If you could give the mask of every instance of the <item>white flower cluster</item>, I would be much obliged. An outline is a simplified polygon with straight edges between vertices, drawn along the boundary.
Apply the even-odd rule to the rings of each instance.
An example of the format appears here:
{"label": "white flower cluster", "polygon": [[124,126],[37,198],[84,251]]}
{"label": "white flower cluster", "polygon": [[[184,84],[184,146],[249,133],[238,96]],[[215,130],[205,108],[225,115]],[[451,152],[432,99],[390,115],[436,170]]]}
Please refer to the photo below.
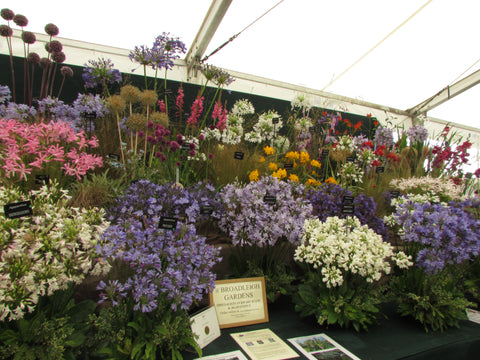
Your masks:
{"label": "white flower cluster", "polygon": [[342,285],[346,273],[358,274],[368,282],[378,281],[382,275],[390,273],[391,269],[390,261],[393,260],[401,269],[412,265],[411,259],[404,253],[400,251],[395,253],[392,245],[383,241],[382,237],[366,225],[361,225],[360,221],[355,217],[347,219],[341,219],[337,217],[328,217],[324,223],[317,219],[307,219],[304,223],[304,231],[301,245],[295,249],[294,259],[299,262],[303,262],[312,265],[313,269],[319,269],[323,276],[322,280],[328,288],[336,287]]}
{"label": "white flower cluster", "polygon": [[347,162],[343,164],[342,164],[338,172],[338,175],[344,185],[345,184],[351,182],[357,182],[361,183],[363,180],[363,171],[356,163],[352,162]]}
{"label": "white flower cluster", "polygon": [[229,113],[227,117],[226,124],[226,128],[222,131],[221,136],[221,141],[226,144],[233,144],[231,145],[239,144],[241,141],[244,133],[243,124],[245,119],[241,116],[233,113]]}
{"label": "white flower cluster", "polygon": [[299,93],[295,95],[295,96],[291,101],[291,107],[292,109],[299,108],[305,112],[308,112],[311,108],[313,106],[313,102],[311,98],[308,94],[303,93]]}
{"label": "white flower cluster", "polygon": [[244,99],[236,101],[231,111],[232,114],[240,116],[254,114],[255,112],[254,106],[253,106],[249,100]]}
{"label": "white flower cluster", "polygon": [[[34,310],[40,296],[47,296],[60,289],[66,289],[70,283],[80,284],[88,275],[105,275],[110,269],[110,265],[96,253],[95,248],[102,234],[109,225],[104,219],[103,211],[95,208],[87,210],[66,206],[67,194],[54,183],[39,190],[30,192],[29,197],[34,199],[32,203],[33,217],[2,220],[0,236],[0,321],[21,319],[25,314]],[[0,202],[5,204],[25,200],[17,189],[0,187]],[[0,212],[0,217],[4,218],[3,208]]]}
{"label": "white flower cluster", "polygon": [[453,200],[462,200],[464,197],[462,188],[458,186],[450,179],[438,178],[427,176],[415,177],[400,179],[394,179],[390,182],[390,186],[404,193],[419,193],[431,196],[438,196],[447,197]]}
{"label": "white flower cluster", "polygon": [[290,148],[290,143],[289,139],[283,136],[276,136],[276,137],[273,141],[272,145],[275,150],[276,153],[279,154],[286,153]]}
{"label": "white flower cluster", "polygon": [[[279,114],[273,111],[269,111],[259,116],[257,123],[253,126],[253,130],[245,135],[245,140],[250,142],[259,143],[266,141],[270,141],[274,139],[283,125],[283,122]],[[274,118],[278,119],[278,122],[274,124],[273,120]]]}
{"label": "white flower cluster", "polygon": [[313,124],[310,118],[306,117],[301,117],[303,118],[296,119],[294,125],[294,127],[295,131],[299,132],[303,132],[308,133],[313,125]]}
{"label": "white flower cluster", "polygon": [[334,150],[339,151],[343,151],[347,153],[352,153],[354,152],[356,147],[355,146],[354,141],[352,137],[347,135],[344,135],[339,138],[337,142]]}

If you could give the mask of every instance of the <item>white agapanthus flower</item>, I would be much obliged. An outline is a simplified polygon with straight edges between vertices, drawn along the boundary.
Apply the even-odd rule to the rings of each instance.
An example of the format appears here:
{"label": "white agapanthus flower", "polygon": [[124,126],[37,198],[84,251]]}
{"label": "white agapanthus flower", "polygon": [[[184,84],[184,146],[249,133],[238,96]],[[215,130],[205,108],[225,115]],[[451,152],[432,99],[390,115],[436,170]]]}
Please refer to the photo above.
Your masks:
{"label": "white agapanthus flower", "polygon": [[290,146],[290,142],[289,139],[283,136],[278,136],[273,140],[273,144],[272,144],[274,149],[277,154],[280,153],[280,154],[285,153],[289,150]]}
{"label": "white agapanthus flower", "polygon": [[309,132],[311,126],[312,128],[313,124],[310,118],[306,117],[301,117],[303,118],[296,119],[294,125],[294,129],[298,132]]}
{"label": "white agapanthus flower", "polygon": [[291,107],[292,109],[299,108],[304,111],[307,112],[310,110],[313,105],[313,102],[311,98],[308,94],[302,93],[297,93],[291,102]]}
{"label": "white agapanthus flower", "polygon": [[337,217],[329,217],[323,222],[316,218],[304,220],[304,231],[301,245],[295,249],[294,259],[299,262],[303,262],[311,265],[313,269],[320,269],[322,276],[322,280],[328,288],[342,286],[345,273],[357,274],[369,282],[378,281],[383,274],[389,274],[391,270],[391,259],[399,267],[404,268],[412,265],[411,259],[403,252],[395,252],[392,245],[383,241],[382,237],[366,225],[362,225],[356,217],[341,219]]}
{"label": "white agapanthus flower", "polygon": [[453,200],[462,200],[464,197],[462,187],[455,184],[451,179],[437,178],[429,176],[424,176],[422,177],[414,177],[398,179],[394,179],[390,182],[390,186],[395,189],[399,190],[404,193],[416,193],[420,192],[424,194],[428,194],[432,196],[436,195],[439,196],[447,197]]}
{"label": "white agapanthus flower", "polygon": [[230,112],[234,115],[238,115],[238,116],[254,114],[255,113],[255,109],[254,107],[249,100],[243,99],[241,100],[237,100]]}

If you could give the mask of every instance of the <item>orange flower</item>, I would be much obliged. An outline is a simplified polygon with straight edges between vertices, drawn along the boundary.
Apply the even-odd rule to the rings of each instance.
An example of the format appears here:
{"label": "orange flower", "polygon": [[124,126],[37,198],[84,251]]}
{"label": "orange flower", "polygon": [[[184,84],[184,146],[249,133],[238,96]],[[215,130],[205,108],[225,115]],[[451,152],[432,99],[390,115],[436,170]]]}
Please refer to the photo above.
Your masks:
{"label": "orange flower", "polygon": [[269,169],[272,171],[276,171],[278,168],[277,164],[272,162],[270,162],[269,165]]}
{"label": "orange flower", "polygon": [[314,159],[313,160],[312,159],[310,163],[311,165],[312,166],[317,168],[321,168],[321,163],[318,161]]}
{"label": "orange flower", "polygon": [[329,183],[337,185],[339,183],[334,179],[336,178],[330,177],[326,179],[325,182],[325,183]]}
{"label": "orange flower", "polygon": [[249,175],[249,179],[251,182],[254,181],[258,181],[259,177],[259,173],[257,169],[255,170],[253,170]]}
{"label": "orange flower", "polygon": [[291,151],[286,153],[285,158],[293,160],[298,159],[300,158],[300,154],[296,151]]}
{"label": "orange flower", "polygon": [[284,169],[278,169],[278,171],[274,172],[272,175],[272,177],[274,177],[278,179],[279,180],[283,179],[283,178],[287,177],[287,171]]}
{"label": "orange flower", "polygon": [[302,151],[300,154],[300,160],[301,164],[305,165],[310,162],[310,157],[309,153]]}
{"label": "orange flower", "polygon": [[320,185],[320,182],[316,181],[315,179],[309,178],[306,182],[306,186],[316,186]]}
{"label": "orange flower", "polygon": [[290,181],[295,182],[299,182],[299,178],[298,176],[294,174],[290,174],[288,178]]}
{"label": "orange flower", "polygon": [[263,149],[266,155],[273,155],[274,153],[274,148],[269,146],[265,146]]}
{"label": "orange flower", "polygon": [[362,121],[357,122],[354,126],[354,130],[358,130],[363,125]]}
{"label": "orange flower", "polygon": [[260,163],[267,161],[266,160],[264,156],[262,156],[259,160]]}

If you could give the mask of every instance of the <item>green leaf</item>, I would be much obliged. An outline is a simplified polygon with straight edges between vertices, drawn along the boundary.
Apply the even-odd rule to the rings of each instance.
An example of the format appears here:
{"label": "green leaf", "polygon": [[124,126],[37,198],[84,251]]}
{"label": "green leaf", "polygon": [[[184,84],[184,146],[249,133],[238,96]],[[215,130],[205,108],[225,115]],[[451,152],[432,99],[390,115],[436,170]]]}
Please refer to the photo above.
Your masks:
{"label": "green leaf", "polygon": [[146,359],[150,359],[155,360],[156,356],[156,345],[152,342],[148,342],[146,345],[145,351],[145,355]]}
{"label": "green leaf", "polygon": [[131,359],[134,359],[141,358],[141,357],[137,357],[137,353],[140,356],[141,354],[141,352],[146,343],[144,342],[146,341],[141,341],[134,345],[134,346],[131,352]]}
{"label": "green leaf", "polygon": [[75,331],[72,335],[69,336],[65,343],[68,346],[73,347],[77,347],[83,344],[86,338],[86,335],[79,331]]}

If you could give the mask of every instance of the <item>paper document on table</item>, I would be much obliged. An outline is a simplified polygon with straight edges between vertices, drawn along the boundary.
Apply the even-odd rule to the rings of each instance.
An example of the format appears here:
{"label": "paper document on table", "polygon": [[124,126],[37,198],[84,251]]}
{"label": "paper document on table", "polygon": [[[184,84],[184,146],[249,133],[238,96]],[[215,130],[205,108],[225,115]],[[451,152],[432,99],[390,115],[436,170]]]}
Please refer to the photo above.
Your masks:
{"label": "paper document on table", "polygon": [[247,332],[242,332],[231,334],[233,338],[252,360],[281,360],[295,358],[299,356],[294,350],[269,329],[263,329]]}

